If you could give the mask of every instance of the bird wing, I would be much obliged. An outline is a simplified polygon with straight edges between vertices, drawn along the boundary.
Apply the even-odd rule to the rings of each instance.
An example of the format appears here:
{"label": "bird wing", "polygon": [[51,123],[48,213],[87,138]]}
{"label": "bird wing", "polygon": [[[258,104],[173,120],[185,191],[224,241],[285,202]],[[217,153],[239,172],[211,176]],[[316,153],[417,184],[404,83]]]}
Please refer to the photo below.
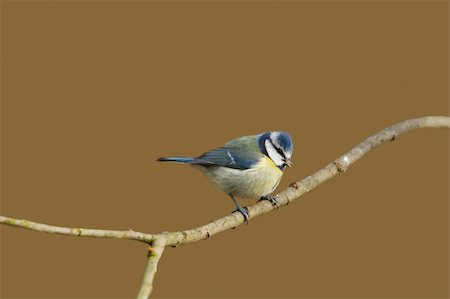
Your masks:
{"label": "bird wing", "polygon": [[194,164],[208,166],[220,166],[237,169],[248,169],[260,160],[261,155],[255,154],[249,154],[242,151],[238,151],[237,149],[225,147],[220,147],[207,152],[198,157],[193,160],[190,164]]}

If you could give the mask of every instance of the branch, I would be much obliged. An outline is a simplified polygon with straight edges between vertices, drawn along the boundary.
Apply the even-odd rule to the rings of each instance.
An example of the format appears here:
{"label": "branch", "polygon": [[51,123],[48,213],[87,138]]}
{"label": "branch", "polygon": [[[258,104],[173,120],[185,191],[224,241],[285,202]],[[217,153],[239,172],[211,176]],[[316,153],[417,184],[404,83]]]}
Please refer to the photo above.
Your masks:
{"label": "branch", "polygon": [[[272,211],[277,208],[286,205],[312,190],[336,175],[347,170],[349,166],[358,160],[365,154],[374,148],[386,142],[395,140],[399,136],[409,131],[421,128],[450,128],[450,117],[442,116],[429,116],[404,121],[386,128],[368,138],[334,161],[330,163],[315,173],[307,177],[300,181],[294,182],[286,189],[275,197],[279,203],[277,207],[273,207],[268,201],[260,201],[248,207],[251,218],[254,218]],[[196,242],[208,238],[213,235],[238,226],[244,223],[244,219],[240,212],[235,212],[230,215],[217,219],[197,228],[175,232],[165,232],[157,234],[149,234],[130,230],[122,231],[97,229],[77,228],[60,227],[23,220],[0,216],[0,223],[8,225],[42,232],[72,236],[86,237],[109,238],[125,239],[141,241],[149,244],[156,239],[165,239],[165,246],[175,246]]]}
{"label": "branch", "polygon": [[149,297],[153,289],[153,283],[154,277],[157,271],[157,266],[160,259],[161,258],[166,244],[164,239],[155,239],[155,240],[148,249],[147,263],[143,279],[139,293],[136,299],[145,299]]}
{"label": "branch", "polygon": [[[243,224],[244,219],[241,213],[235,212],[230,215],[218,219],[193,229],[175,232],[165,232],[157,234],[147,234],[130,230],[122,231],[94,229],[60,227],[23,220],[0,216],[0,223],[8,225],[42,232],[72,236],[125,239],[141,241],[152,245],[149,250],[148,260],[140,292],[137,298],[147,298],[152,290],[152,283],[157,269],[157,265],[165,246],[175,246],[196,242],[207,238],[211,236]],[[344,172],[355,162],[372,149],[386,142],[395,140],[398,136],[415,129],[424,128],[450,128],[450,117],[440,116],[429,116],[404,121],[386,128],[368,138],[337,159],[313,174],[300,181],[294,182],[286,189],[275,197],[279,203],[277,207],[273,207],[268,201],[260,201],[248,207],[251,219],[252,218],[268,213],[279,207],[287,205],[338,174]]]}

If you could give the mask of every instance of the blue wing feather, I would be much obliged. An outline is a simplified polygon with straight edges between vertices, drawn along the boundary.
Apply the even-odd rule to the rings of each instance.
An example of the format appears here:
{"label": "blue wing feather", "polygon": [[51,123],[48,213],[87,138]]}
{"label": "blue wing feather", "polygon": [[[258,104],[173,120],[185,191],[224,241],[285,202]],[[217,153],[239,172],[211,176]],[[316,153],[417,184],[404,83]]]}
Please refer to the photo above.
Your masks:
{"label": "blue wing feather", "polygon": [[258,162],[260,157],[253,155],[244,154],[239,152],[232,148],[220,147],[205,153],[198,157],[193,160],[190,164],[194,164],[208,166],[214,166],[212,165],[220,166],[237,169],[249,169],[253,165]]}

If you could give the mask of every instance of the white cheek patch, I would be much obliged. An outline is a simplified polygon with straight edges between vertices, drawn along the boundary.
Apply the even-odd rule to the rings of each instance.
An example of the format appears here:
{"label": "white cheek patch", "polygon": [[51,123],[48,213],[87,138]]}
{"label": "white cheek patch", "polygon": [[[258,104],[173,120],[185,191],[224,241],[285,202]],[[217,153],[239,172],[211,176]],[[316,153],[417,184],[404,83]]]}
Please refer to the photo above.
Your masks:
{"label": "white cheek patch", "polygon": [[268,154],[268,155],[275,164],[275,165],[280,166],[282,166],[284,163],[284,157],[280,155],[272,144],[267,138],[265,141],[265,147]]}

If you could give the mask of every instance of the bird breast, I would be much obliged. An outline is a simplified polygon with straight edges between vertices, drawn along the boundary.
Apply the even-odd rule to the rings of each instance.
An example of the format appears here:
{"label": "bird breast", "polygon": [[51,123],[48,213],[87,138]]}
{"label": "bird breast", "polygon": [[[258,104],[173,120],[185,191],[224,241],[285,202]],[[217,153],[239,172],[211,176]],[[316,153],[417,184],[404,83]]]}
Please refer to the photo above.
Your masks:
{"label": "bird breast", "polygon": [[194,165],[194,167],[204,172],[211,180],[217,188],[229,194],[230,193],[238,197],[251,198],[259,198],[267,195],[273,192],[280,182],[283,172],[275,165],[271,159],[264,155],[261,160],[254,165],[249,169],[242,170],[218,166],[206,166]]}

